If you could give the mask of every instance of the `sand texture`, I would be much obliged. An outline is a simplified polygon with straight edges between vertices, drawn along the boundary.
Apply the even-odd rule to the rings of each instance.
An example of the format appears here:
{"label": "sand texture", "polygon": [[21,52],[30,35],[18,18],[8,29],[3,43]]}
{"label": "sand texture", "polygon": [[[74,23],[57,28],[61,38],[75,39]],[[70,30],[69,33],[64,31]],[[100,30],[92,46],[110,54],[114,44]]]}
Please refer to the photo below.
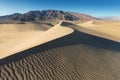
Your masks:
{"label": "sand texture", "polygon": [[[73,33],[51,41],[46,43],[26,50],[10,56],[2,59],[0,61],[0,73],[1,71],[0,78],[2,80],[119,80],[120,78],[120,43],[110,40],[104,38],[98,37],[84,33],[79,30],[79,28],[76,28]],[[64,22],[64,26],[68,25],[67,26],[72,28],[76,27],[78,27],[71,24],[66,23],[66,25]]]}

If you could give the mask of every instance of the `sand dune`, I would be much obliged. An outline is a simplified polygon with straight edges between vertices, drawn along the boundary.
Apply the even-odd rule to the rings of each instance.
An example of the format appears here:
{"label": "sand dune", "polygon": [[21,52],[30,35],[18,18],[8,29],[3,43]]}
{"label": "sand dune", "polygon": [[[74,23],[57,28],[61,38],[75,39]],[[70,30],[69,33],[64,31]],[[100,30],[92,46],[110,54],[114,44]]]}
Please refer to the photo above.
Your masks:
{"label": "sand dune", "polygon": [[120,57],[120,43],[115,42],[102,38],[93,36],[83,33],[80,32],[76,30],[74,33],[68,35],[63,37],[49,42],[36,47],[30,49],[11,56],[1,60],[0,64],[1,64],[0,68],[1,74],[1,79],[10,79],[8,80],[15,79],[34,80],[34,79],[47,80],[93,80],[119,80],[120,78],[120,63],[119,65]]}
{"label": "sand dune", "polygon": [[112,40],[120,42],[120,35],[119,37],[120,33],[120,31],[119,33],[120,29],[119,25],[120,27],[120,22],[105,21],[89,21],[85,23],[81,23],[77,25],[81,26],[80,29],[81,27],[81,31],[92,35],[101,37]]}
{"label": "sand dune", "polygon": [[[64,36],[69,34],[73,32],[73,29],[72,29],[65,27],[60,26],[61,22],[60,23],[56,25],[50,29],[46,31],[42,32],[41,31],[35,32],[24,33],[19,35],[20,34],[16,34],[11,36],[9,34],[9,36],[5,42],[1,42],[0,49],[1,49],[0,53],[4,53],[2,54],[0,54],[0,59],[4,58],[5,57],[16,53],[22,51],[33,47],[39,45],[50,41]],[[13,37],[11,38],[10,39],[14,39],[12,43],[11,40],[9,40],[9,37]]]}
{"label": "sand dune", "polygon": [[[76,30],[72,33],[70,34],[43,44],[18,53],[2,59],[0,61],[0,70],[1,74],[0,79],[5,80],[5,79],[12,80],[12,79],[19,80],[36,80],[34,79],[41,80],[119,80],[120,78],[120,43],[118,42],[114,42],[114,41],[99,37],[94,36],[81,32],[79,26],[76,26],[73,24],[63,23],[62,26],[66,26],[67,24],[67,27],[76,28]],[[49,31],[53,31],[57,29],[56,28],[59,30],[60,29],[56,27],[54,27],[55,29],[50,28],[52,29]],[[71,32],[71,28],[67,28],[67,32],[68,30],[69,29]]]}

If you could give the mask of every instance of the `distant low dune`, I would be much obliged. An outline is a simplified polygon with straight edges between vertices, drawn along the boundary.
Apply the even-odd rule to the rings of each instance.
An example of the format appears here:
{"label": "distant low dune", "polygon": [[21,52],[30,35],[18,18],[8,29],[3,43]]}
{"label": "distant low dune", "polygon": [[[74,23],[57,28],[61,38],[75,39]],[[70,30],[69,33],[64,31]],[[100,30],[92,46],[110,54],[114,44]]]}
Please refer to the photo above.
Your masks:
{"label": "distant low dune", "polygon": [[99,21],[95,20],[93,21],[89,21],[85,23],[81,23],[77,25],[82,26],[80,28],[82,29],[79,29],[83,32],[96,36],[97,36],[108,39],[115,41],[120,42],[120,31],[119,33],[120,29],[119,25],[120,27],[120,22],[106,21]]}
{"label": "distant low dune", "polygon": [[32,23],[28,22],[27,23],[19,24],[15,23],[17,24],[13,23],[9,24],[0,24],[0,33],[3,32],[18,32],[31,31],[36,31],[47,30],[52,27],[51,26],[51,25],[44,24],[38,23],[34,23],[30,22]]}

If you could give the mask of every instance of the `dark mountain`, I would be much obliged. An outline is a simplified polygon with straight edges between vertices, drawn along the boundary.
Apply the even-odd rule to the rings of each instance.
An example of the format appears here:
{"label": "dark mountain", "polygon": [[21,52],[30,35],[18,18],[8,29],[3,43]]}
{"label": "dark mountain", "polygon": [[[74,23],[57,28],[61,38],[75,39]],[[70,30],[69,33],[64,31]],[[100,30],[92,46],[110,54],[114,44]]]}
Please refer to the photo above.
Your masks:
{"label": "dark mountain", "polygon": [[88,20],[95,19],[95,18],[88,15],[78,13],[68,12],[61,11],[57,10],[44,10],[42,11],[32,11],[22,14],[16,13],[11,15],[3,16],[0,17],[0,21],[40,21],[55,20],[67,20],[71,21],[84,20]]}

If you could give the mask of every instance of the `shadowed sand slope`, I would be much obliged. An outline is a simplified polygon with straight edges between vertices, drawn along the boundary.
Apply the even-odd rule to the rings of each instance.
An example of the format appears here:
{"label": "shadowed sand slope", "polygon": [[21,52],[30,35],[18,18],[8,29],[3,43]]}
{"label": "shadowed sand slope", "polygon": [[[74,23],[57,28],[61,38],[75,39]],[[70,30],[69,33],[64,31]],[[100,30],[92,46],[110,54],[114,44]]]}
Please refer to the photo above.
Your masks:
{"label": "shadowed sand slope", "polygon": [[50,41],[64,36],[69,34],[73,32],[74,30],[70,28],[60,26],[60,24],[63,22],[61,22],[58,24],[46,31],[42,31],[41,33],[41,31],[27,32],[27,33],[25,32],[21,34],[20,33],[18,34],[10,35],[10,32],[5,42],[4,39],[2,43],[1,41],[0,48],[1,50],[0,51],[1,55],[0,53],[0,59],[5,58],[3,57],[9,56],[18,52],[34,47],[39,45]]}
{"label": "shadowed sand slope", "polygon": [[49,42],[41,45],[22,52],[15,54],[0,60],[0,68],[1,76],[0,76],[2,80],[8,79],[9,80],[15,79],[15,80],[19,79],[20,80],[65,80],[119,80],[120,78],[120,43],[98,37],[92,36],[88,34],[82,33],[79,31],[75,30],[74,33],[71,34],[55,40]]}
{"label": "shadowed sand slope", "polygon": [[115,41],[120,42],[120,22],[105,21],[93,20],[95,21],[89,21],[85,23],[81,23],[77,25],[81,26],[80,29],[81,31],[89,34],[101,37]]}

